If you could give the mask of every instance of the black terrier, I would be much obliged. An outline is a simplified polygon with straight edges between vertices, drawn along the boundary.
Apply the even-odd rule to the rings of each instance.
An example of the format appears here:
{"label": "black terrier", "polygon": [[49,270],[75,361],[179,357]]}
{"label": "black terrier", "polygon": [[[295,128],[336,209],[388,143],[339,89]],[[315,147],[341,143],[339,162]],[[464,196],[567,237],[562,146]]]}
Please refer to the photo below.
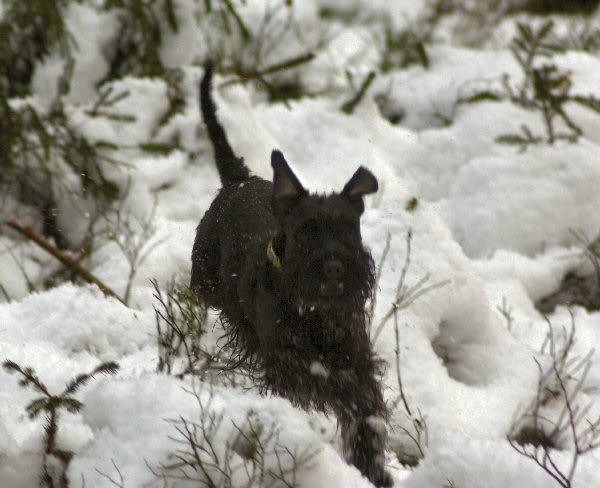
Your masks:
{"label": "black terrier", "polygon": [[349,459],[376,486],[392,486],[391,478],[384,468],[385,422],[387,412],[379,381],[379,362],[374,355],[367,330],[365,305],[374,287],[374,262],[362,243],[359,219],[364,210],[363,196],[378,191],[378,181],[366,168],[360,167],[340,192],[325,196],[309,194],[289,167],[282,153],[276,150],[272,151],[273,183],[252,175],[243,160],[235,155],[218,120],[211,94],[212,69],[208,67],[200,86],[200,108],[214,151],[222,187],[198,226],[192,254],[191,286],[205,303],[219,310],[226,326],[228,341],[241,365],[258,374],[264,388],[285,397],[302,408],[316,408],[322,411],[333,410],[342,426],[344,448]]}

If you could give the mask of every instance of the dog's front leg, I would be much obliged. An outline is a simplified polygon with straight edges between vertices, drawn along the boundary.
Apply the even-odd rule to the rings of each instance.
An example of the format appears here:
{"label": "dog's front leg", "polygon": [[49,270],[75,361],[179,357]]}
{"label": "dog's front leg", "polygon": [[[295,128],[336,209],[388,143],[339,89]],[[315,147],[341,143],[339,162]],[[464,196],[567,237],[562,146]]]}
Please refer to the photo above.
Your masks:
{"label": "dog's front leg", "polygon": [[242,280],[238,293],[243,303],[246,316],[249,321],[252,325],[259,339],[260,343],[261,349],[268,351],[272,349],[273,343],[276,338],[277,330],[280,326],[282,314],[278,292],[279,288],[279,276],[267,265],[265,266],[260,266],[254,274],[248,273],[254,279]]}
{"label": "dog's front leg", "polygon": [[387,435],[386,423],[387,411],[379,382],[375,378],[375,363],[363,356],[362,367],[356,367],[357,376],[351,376],[339,385],[346,394],[346,400],[333,405],[342,429],[342,447],[347,460],[355,466],[377,487],[393,487],[393,480],[385,468],[385,450]]}
{"label": "dog's front leg", "polygon": [[341,418],[343,450],[349,461],[363,473],[376,487],[393,487],[393,480],[385,468],[385,451],[386,427],[383,418],[374,416],[354,419],[348,418]]}

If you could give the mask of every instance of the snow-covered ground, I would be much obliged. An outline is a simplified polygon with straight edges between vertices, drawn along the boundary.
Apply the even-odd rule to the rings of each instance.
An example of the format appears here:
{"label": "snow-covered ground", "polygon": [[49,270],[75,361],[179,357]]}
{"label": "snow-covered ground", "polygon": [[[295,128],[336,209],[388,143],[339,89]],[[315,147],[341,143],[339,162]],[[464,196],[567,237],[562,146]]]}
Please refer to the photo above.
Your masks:
{"label": "snow-covered ground", "polygon": [[[399,366],[408,403],[427,423],[424,457],[415,468],[402,466],[396,454],[416,451],[405,431],[414,432],[414,423],[399,403],[390,420],[388,462],[397,486],[409,488],[553,487],[558,483],[531,460],[519,454],[506,440],[516,417],[537,394],[539,370],[552,366],[546,342],[549,327],[559,349],[572,325],[568,309],[560,307],[545,320],[534,304],[556,290],[567,273],[589,267],[572,232],[577,229],[591,238],[600,232],[600,115],[574,105],[569,111],[584,133],[577,143],[532,146],[525,152],[494,142],[497,135],[516,132],[524,122],[536,133],[544,133],[542,118],[507,101],[455,104],[470,86],[496,81],[505,73],[518,81],[521,71],[507,47],[479,49],[439,44],[428,47],[430,67],[413,66],[378,75],[352,116],[338,110],[351,93],[344,81],[347,67],[360,79],[378,63],[377,20],[386,17],[396,30],[416,16],[422,4],[415,1],[344,2],[305,0],[295,3],[295,39],[280,43],[270,54],[272,62],[299,54],[303,45],[318,46],[315,60],[290,74],[319,96],[270,105],[254,84],[232,85],[215,91],[220,116],[234,147],[256,174],[270,179],[269,154],[274,147],[281,148],[307,188],[322,191],[338,190],[360,164],[369,167],[380,180],[380,192],[369,200],[362,222],[364,239],[378,262],[391,236],[379,286],[373,332],[391,306],[406,259],[408,230],[412,231],[410,262],[404,284],[434,286],[399,312]],[[0,358],[32,367],[51,392],[60,392],[71,379],[107,360],[120,363],[118,374],[97,378],[75,395],[85,405],[80,413],[60,416],[57,446],[75,452],[68,469],[69,487],[105,488],[122,475],[124,488],[166,486],[149,469],[174,461],[170,457],[179,447],[173,418],[199,421],[199,401],[223,420],[213,442],[220,457],[249,414],[278,429],[277,442],[293,451],[308,450],[315,454],[297,473],[297,486],[310,488],[371,486],[338,452],[335,418],[296,409],[284,399],[260,396],[256,391],[208,384],[156,373],[157,352],[152,278],[164,287],[175,277],[181,284],[189,281],[191,251],[196,225],[220,186],[197,105],[197,86],[203,71],[196,63],[206,53],[202,25],[190,20],[198,2],[177,0],[182,29],[166,39],[162,52],[165,64],[182,67],[186,107],[155,134],[154,129],[167,106],[165,83],[161,80],[127,78],[113,83],[115,92],[131,92],[111,110],[136,116],[134,124],[86,116],[96,83],[107,71],[103,50],[114,34],[115,18],[88,5],[73,4],[66,20],[80,47],[68,114],[87,137],[128,146],[150,141],[167,141],[176,133],[184,149],[162,157],[124,148],[113,153],[128,165],[111,170],[110,177],[129,192],[120,209],[140,222],[152,218],[152,231],[142,249],[149,252],[135,275],[128,307],[95,288],[68,283],[30,294],[25,274],[34,283],[58,266],[51,256],[13,234],[0,235],[0,283],[11,300],[0,304]],[[29,419],[24,409],[37,393],[18,384],[18,377],[0,372],[0,488],[36,487],[42,461],[43,418]],[[86,262],[90,271],[122,296],[128,284],[128,262],[115,241],[108,241]],[[592,54],[570,51],[555,58],[560,67],[572,71],[574,93],[600,95],[600,59]],[[600,346],[600,313],[573,308],[576,330],[570,358],[582,358]],[[386,400],[394,403],[399,396],[393,320],[373,334],[376,351],[388,364],[384,380]],[[63,196],[57,220],[74,246],[87,230],[90,203]],[[594,355],[576,400],[590,422],[600,415],[600,356]],[[52,100],[61,63],[58,53],[37,66],[33,81],[33,102],[45,107]],[[579,457],[572,487],[600,487],[600,449]],[[551,454],[565,473],[569,471],[574,445],[567,429]],[[239,10],[251,27],[259,25],[265,3],[252,0]],[[360,11],[355,24],[320,18],[319,8],[330,8],[342,18]],[[556,420],[565,406],[560,396],[544,405],[543,416]],[[403,114],[394,126],[379,113],[382,99],[387,110]],[[197,482],[169,480],[167,486],[201,486]],[[26,220],[29,210],[21,208],[15,215]],[[511,309],[509,322],[498,309]]]}

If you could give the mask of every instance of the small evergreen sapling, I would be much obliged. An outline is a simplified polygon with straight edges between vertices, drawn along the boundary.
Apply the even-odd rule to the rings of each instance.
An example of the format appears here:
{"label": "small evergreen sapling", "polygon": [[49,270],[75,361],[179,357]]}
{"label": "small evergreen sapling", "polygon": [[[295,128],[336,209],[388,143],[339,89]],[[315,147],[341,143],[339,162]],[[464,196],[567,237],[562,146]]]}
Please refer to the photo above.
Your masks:
{"label": "small evergreen sapling", "polygon": [[430,33],[422,33],[415,29],[407,29],[395,34],[391,26],[386,25],[384,31],[384,45],[381,54],[380,68],[383,73],[387,73],[397,67],[404,68],[417,64],[423,67],[428,70],[430,63],[429,57],[427,53],[426,42],[430,41]]}
{"label": "small evergreen sapling", "polygon": [[531,145],[544,143],[553,144],[560,139],[575,143],[584,132],[577,124],[567,110],[568,104],[579,104],[600,114],[600,100],[592,95],[580,95],[572,93],[572,84],[571,73],[558,67],[553,61],[555,55],[565,51],[554,39],[553,32],[554,22],[548,21],[538,28],[522,23],[517,23],[517,34],[511,42],[510,50],[523,72],[523,77],[520,83],[512,85],[509,75],[503,75],[503,92],[497,93],[488,91],[480,92],[462,100],[458,103],[472,103],[485,100],[492,101],[507,100],[527,110],[539,112],[544,123],[545,134],[537,134],[523,123],[519,133],[503,134],[496,138],[497,143],[519,146],[520,150],[525,150]]}
{"label": "small evergreen sapling", "polygon": [[[571,90],[572,86],[571,73],[561,69],[551,61],[553,56],[564,51],[561,47],[552,40],[553,21],[547,21],[538,30],[522,22],[517,25],[518,32],[510,46],[511,52],[523,71],[524,77],[520,84],[514,89],[510,85],[508,76],[503,77],[507,97],[514,103],[526,109],[539,111],[542,116],[546,131],[545,136],[535,135],[526,125],[522,125],[520,134],[501,135],[496,140],[500,143],[518,145],[524,150],[530,145],[544,142],[551,144],[558,140],[566,140],[570,142],[576,142],[583,132],[566,110],[567,103],[576,103],[600,113],[600,100],[591,95],[574,95]],[[560,121],[567,130],[562,132],[556,126]],[[547,62],[540,63],[541,58],[547,59]]]}
{"label": "small evergreen sapling", "polygon": [[197,377],[202,381],[211,380],[230,387],[246,385],[249,378],[242,372],[236,369],[229,356],[227,346],[210,345],[205,336],[208,325],[208,308],[189,287],[170,283],[165,290],[161,290],[156,280],[150,280],[154,288],[156,335],[158,355],[157,373],[172,375],[181,379],[189,375]]}
{"label": "small evergreen sapling", "polygon": [[70,120],[66,108],[58,98],[47,113],[40,111],[34,104],[27,102],[17,106],[0,94],[0,146],[3,150],[0,162],[0,189],[7,187],[16,188],[18,197],[41,208],[48,228],[44,229],[44,234],[54,236],[60,246],[61,241],[51,217],[56,204],[53,192],[60,190],[72,193],[73,189],[64,183],[72,178],[66,177],[72,175],[79,178],[81,197],[91,195],[100,201],[108,202],[118,195],[118,187],[106,178],[103,168],[104,163],[117,165],[118,163],[104,152],[105,144],[101,142],[90,142]]}
{"label": "small evergreen sapling", "polygon": [[[67,468],[74,454],[70,451],[61,449],[56,446],[56,437],[58,430],[59,415],[62,410],[74,414],[80,412],[83,406],[82,402],[74,398],[74,394],[93,379],[98,374],[115,374],[120,366],[114,362],[106,362],[101,364],[89,373],[81,374],[72,379],[61,393],[56,395],[50,393],[47,387],[38,377],[33,368],[29,367],[23,367],[12,361],[8,360],[3,363],[4,369],[9,373],[16,373],[20,375],[19,385],[23,387],[29,387],[42,395],[26,405],[26,411],[31,420],[43,414],[45,420],[44,427],[45,434],[44,439],[44,459],[40,481],[40,485],[45,488],[68,487],[69,482],[66,476]],[[63,469],[57,486],[49,468],[49,456],[51,456],[58,459],[62,463]]]}
{"label": "small evergreen sapling", "polygon": [[[215,357],[201,346],[201,340],[206,328],[207,312],[207,307],[199,301],[195,294],[186,287],[178,287],[173,283],[163,294],[156,280],[151,281],[154,288],[154,299],[158,302],[154,305],[156,324],[158,352],[159,360],[157,366],[157,373],[172,374],[181,378],[188,374],[198,375],[202,378],[204,374],[211,366]],[[182,362],[180,370],[176,371],[178,362]]]}

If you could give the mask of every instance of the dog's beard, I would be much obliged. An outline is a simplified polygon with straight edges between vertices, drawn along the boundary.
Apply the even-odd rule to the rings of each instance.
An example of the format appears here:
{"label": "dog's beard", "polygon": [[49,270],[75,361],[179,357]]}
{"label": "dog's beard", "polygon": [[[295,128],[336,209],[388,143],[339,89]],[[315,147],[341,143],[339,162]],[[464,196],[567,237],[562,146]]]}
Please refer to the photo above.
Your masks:
{"label": "dog's beard", "polygon": [[282,279],[284,283],[283,289],[286,290],[288,304],[295,307],[298,314],[303,315],[317,313],[321,316],[328,316],[340,318],[357,314],[364,314],[365,304],[372,294],[375,282],[375,269],[372,257],[366,250],[360,249],[352,256],[341,256],[344,266],[347,271],[340,283],[342,288],[340,293],[323,293],[324,287],[333,287],[340,286],[335,282],[329,282],[325,280],[307,264],[308,259],[292,260],[287,261],[283,272]]}
{"label": "dog's beard", "polygon": [[381,366],[372,352],[366,321],[365,306],[373,291],[375,280],[374,262],[366,250],[360,249],[351,263],[345,262],[351,278],[345,282],[345,293],[336,297],[323,297],[319,293],[312,274],[306,272],[307,268],[301,260],[297,266],[291,266],[289,256],[281,271],[282,291],[286,290],[284,301],[287,308],[287,315],[274,342],[264,355],[265,387],[285,396],[297,405],[323,410],[332,406],[339,416],[346,411],[348,405],[357,405],[359,411],[382,414],[386,410],[374,376],[380,374]]}

